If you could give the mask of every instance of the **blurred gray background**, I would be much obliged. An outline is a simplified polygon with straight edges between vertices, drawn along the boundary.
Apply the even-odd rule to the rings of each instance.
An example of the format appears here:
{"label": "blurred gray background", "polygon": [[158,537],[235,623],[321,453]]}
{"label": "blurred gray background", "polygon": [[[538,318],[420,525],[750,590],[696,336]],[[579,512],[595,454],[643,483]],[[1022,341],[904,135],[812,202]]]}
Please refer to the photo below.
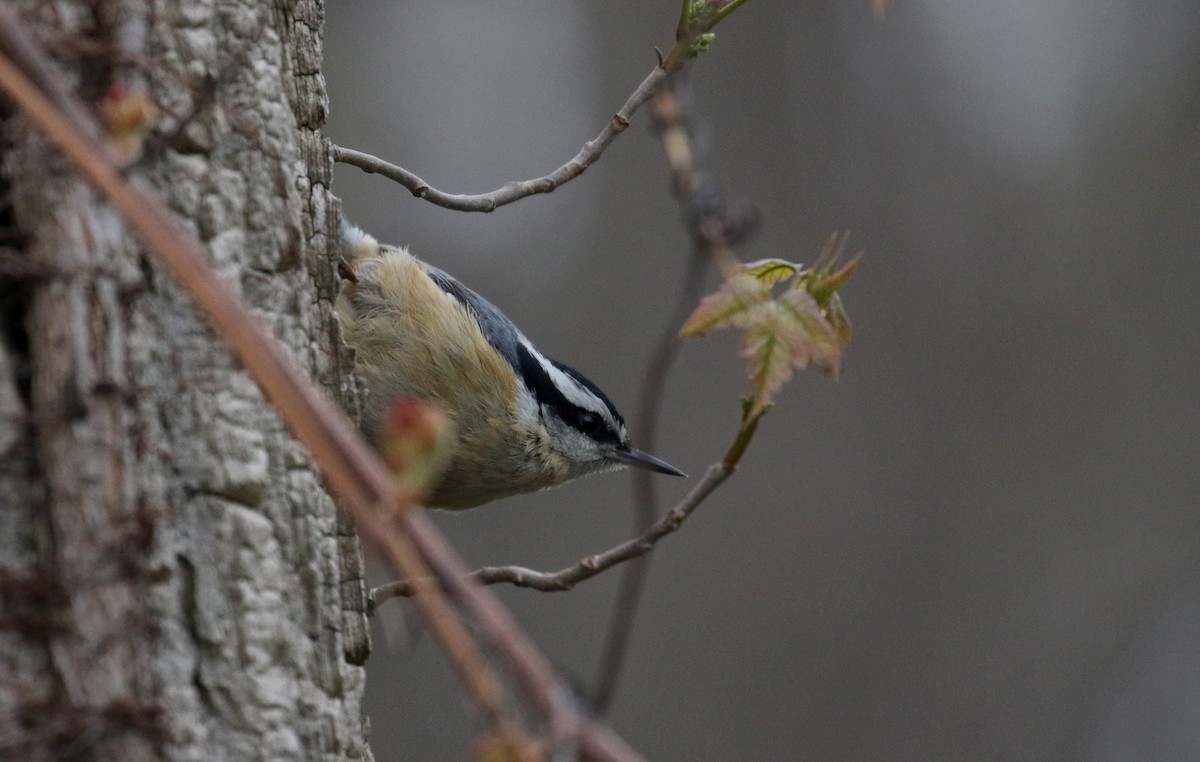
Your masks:
{"label": "blurred gray background", "polygon": [[[1015,3],[951,0],[897,0],[885,21],[873,20],[867,0],[753,0],[719,30],[714,48],[693,67],[703,161],[731,200],[748,199],[763,211],[762,232],[741,255],[810,261],[829,232],[848,229],[867,258],[844,294],[856,331],[837,384],[808,372],[785,390],[738,474],[659,550],[612,723],[652,760],[1200,760],[1200,353],[1196,291],[1200,277],[1200,5],[1193,1],[1063,0]],[[403,164],[445,191],[476,192],[550,171],[596,133],[670,43],[677,2],[329,1],[326,58],[333,141]],[[340,165],[334,186],[352,220],[455,274],[499,305],[547,352],[585,371],[631,416],[643,366],[672,305],[688,246],[656,142],[642,113],[600,162],[575,183],[484,216],[450,212],[417,200],[392,183]],[[435,516],[472,563],[559,568],[628,535],[629,476],[618,473],[461,514]],[[478,723],[429,635],[386,642],[377,631],[368,694],[377,759],[461,759]],[[659,455],[698,476],[729,442],[745,384],[732,333],[687,345],[669,385]],[[618,575],[612,572],[566,595],[498,589],[543,649],[568,674],[591,681]],[[662,479],[665,497],[678,498],[689,484]]]}

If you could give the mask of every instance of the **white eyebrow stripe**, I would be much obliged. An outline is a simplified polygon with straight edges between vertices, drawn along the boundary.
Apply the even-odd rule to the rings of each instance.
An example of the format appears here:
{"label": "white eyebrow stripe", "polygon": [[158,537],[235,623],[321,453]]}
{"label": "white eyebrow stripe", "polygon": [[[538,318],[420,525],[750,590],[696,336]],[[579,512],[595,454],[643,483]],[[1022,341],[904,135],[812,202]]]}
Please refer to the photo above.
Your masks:
{"label": "white eyebrow stripe", "polygon": [[522,334],[520,338],[521,343],[536,360],[568,401],[581,408],[599,414],[614,429],[618,428],[618,424],[613,420],[607,405],[595,395],[557,367],[538,351],[526,337]]}

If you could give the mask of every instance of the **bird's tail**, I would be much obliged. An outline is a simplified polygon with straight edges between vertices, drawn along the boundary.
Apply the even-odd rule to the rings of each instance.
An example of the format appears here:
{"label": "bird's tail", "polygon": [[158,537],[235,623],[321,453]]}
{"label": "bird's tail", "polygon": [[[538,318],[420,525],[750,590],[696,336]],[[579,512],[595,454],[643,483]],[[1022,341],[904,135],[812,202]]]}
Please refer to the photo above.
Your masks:
{"label": "bird's tail", "polygon": [[380,246],[375,238],[343,217],[340,226],[340,254],[343,261],[347,264],[352,264],[361,258],[378,255]]}

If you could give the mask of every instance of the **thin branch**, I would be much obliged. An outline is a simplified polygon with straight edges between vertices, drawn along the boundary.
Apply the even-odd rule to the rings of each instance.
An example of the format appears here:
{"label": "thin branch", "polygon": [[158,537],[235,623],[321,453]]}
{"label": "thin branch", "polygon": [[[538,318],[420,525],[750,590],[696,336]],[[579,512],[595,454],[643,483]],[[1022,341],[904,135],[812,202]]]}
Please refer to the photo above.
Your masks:
{"label": "thin branch", "polygon": [[[471,578],[485,585],[508,583],[517,586],[545,592],[561,592],[570,590],[579,583],[591,578],[616,565],[644,555],[652,550],[659,540],[675,531],[733,471],[723,463],[717,463],[710,466],[702,479],[682,501],[652,524],[646,532],[598,554],[586,557],[571,566],[555,572],[542,572],[518,566],[483,567],[472,573]],[[368,594],[372,610],[390,598],[411,596],[419,580],[404,579],[376,587]]]}
{"label": "thin branch", "polygon": [[[715,490],[735,472],[742,455],[753,437],[762,413],[753,417],[744,419],[734,439],[722,460],[710,466],[701,480],[679,503],[654,522],[646,532],[600,553],[583,558],[574,565],[555,572],[542,572],[518,566],[483,567],[472,573],[469,578],[484,585],[507,584],[547,592],[570,591],[574,586],[626,561],[640,557],[652,551],[660,540],[676,531]],[[376,587],[368,594],[372,612],[384,601],[394,598],[411,596],[417,584],[424,584],[425,580],[404,579]]]}
{"label": "thin branch", "polygon": [[[61,112],[62,104],[75,100],[65,89],[58,88],[50,70],[33,57],[25,70],[39,77],[38,88],[18,74],[8,58],[0,57],[0,81],[13,97],[84,170],[154,247],[173,252],[164,259],[173,259],[177,275],[187,284],[204,289],[204,305],[236,346],[259,344],[265,354],[242,352],[242,358],[273,392],[275,400],[302,399],[307,391],[278,344],[252,319],[245,305],[229,297],[229,288],[205,268],[202,251],[178,235],[168,210],[148,194],[127,184],[115,171],[115,159],[87,126],[87,111]],[[505,714],[501,683],[441,592],[434,585],[416,589],[416,600],[464,683],[488,720],[502,732],[512,733],[516,723]],[[413,545],[384,518],[411,509],[411,502],[392,487],[383,494],[378,509],[354,513],[360,528],[378,545],[402,574],[428,577],[430,570]],[[341,463],[328,474],[333,482],[342,472],[371,468],[369,452],[352,454],[355,463]],[[23,57],[36,56],[36,50],[27,44],[8,47],[14,28],[5,24],[1,45]],[[331,416],[327,401],[314,395],[284,411],[304,404],[315,405],[316,419]],[[59,91],[52,100],[37,97],[48,89]],[[262,367],[254,368],[251,357],[264,357]]]}
{"label": "thin branch", "polygon": [[734,0],[721,8],[716,14],[712,25],[714,26],[722,21],[734,12],[748,0]]}
{"label": "thin branch", "polygon": [[504,694],[501,684],[481,650],[462,623],[442,592],[431,580],[426,563],[408,537],[383,517],[393,513],[382,509],[365,520],[358,519],[359,529],[400,569],[410,568],[431,583],[414,587],[414,597],[423,616],[445,651],[451,663],[491,726],[501,733],[510,736],[517,734],[518,723],[507,712],[504,706]]}
{"label": "thin branch", "polygon": [[690,0],[681,0],[680,15],[678,21],[675,35],[677,42],[686,39],[688,35],[688,31],[690,15]]}
{"label": "thin branch", "polygon": [[334,161],[355,166],[368,173],[379,174],[407,188],[414,196],[451,210],[489,213],[502,206],[532,195],[548,193],[579,176],[596,161],[617,136],[627,129],[633,116],[660,86],[697,54],[697,34],[704,35],[744,4],[747,0],[735,0],[718,9],[702,23],[696,25],[690,0],[681,0],[680,14],[675,33],[676,41],[667,54],[658,53],[659,63],[643,80],[595,138],[585,143],[573,158],[547,175],[529,180],[511,181],[490,192],[477,194],[453,194],[436,189],[413,172],[367,153],[339,146],[332,146]]}
{"label": "thin branch", "polygon": [[[700,297],[708,262],[697,249],[690,258],[683,285],[671,314],[648,361],[641,388],[642,392],[637,421],[636,441],[649,451],[657,451],[657,434],[661,417],[661,402],[667,378],[679,352],[678,326],[682,324]],[[648,554],[632,561],[624,567],[612,608],[596,684],[591,697],[592,710],[601,717],[606,713],[615,687],[615,678],[618,670],[611,667],[622,662],[652,557]],[[659,507],[657,482],[648,471],[637,470],[631,475],[634,507],[633,533],[645,532],[652,524]]]}
{"label": "thin branch", "polygon": [[[678,329],[698,302],[711,255],[703,245],[693,245],[686,274],[674,308],[647,363],[641,387],[642,393],[639,407],[637,441],[650,451],[655,451],[660,418],[662,394],[679,349]],[[638,612],[642,592],[649,573],[652,556],[648,554],[632,561],[624,567],[612,607],[591,698],[593,709],[598,716],[605,715],[611,703]],[[682,76],[660,89],[650,104],[654,125],[667,157],[676,194],[682,199],[690,194],[696,184],[686,115],[682,109],[670,107],[680,99],[677,91],[687,87],[687,78]],[[645,532],[652,524],[659,509],[657,483],[649,473],[638,470],[632,474],[634,511],[633,533]],[[692,231],[694,242],[698,236]]]}
{"label": "thin branch", "polygon": [[634,114],[653,94],[657,87],[672,74],[660,66],[656,66],[637,88],[596,137],[585,143],[573,158],[547,175],[530,180],[512,181],[490,192],[471,195],[447,193],[432,187],[415,173],[366,153],[334,145],[333,156],[335,161],[355,166],[368,173],[377,173],[400,184],[411,191],[413,195],[448,209],[471,212],[492,212],[497,208],[531,195],[552,192],[561,185],[579,176],[595,162],[616,137],[627,129]]}
{"label": "thin branch", "polygon": [[[686,78],[681,78],[656,93],[651,105],[654,124],[670,170],[674,194],[686,213],[688,231],[693,242],[691,265],[676,311],[667,327],[668,340],[661,341],[649,363],[643,387],[643,405],[638,419],[649,429],[638,437],[653,451],[654,433],[658,423],[658,402],[665,379],[678,347],[677,330],[698,300],[706,263],[721,264],[729,258],[729,247],[735,239],[743,239],[755,226],[754,218],[731,213],[726,207],[712,180],[696,168],[690,133],[690,116],[679,90],[686,90]],[[611,705],[637,615],[642,591],[649,573],[650,556],[646,556],[625,567],[613,606],[604,646],[600,658],[592,701],[595,712],[602,717]],[[640,472],[634,474],[635,531],[644,531],[658,510],[657,496],[653,482]]]}
{"label": "thin branch", "polygon": [[[398,504],[395,480],[350,423],[293,364],[280,345],[212,269],[198,240],[176,222],[170,210],[149,192],[125,179],[105,146],[95,136],[100,132],[91,121],[91,131],[78,126],[53,103],[75,98],[52,80],[34,85],[25,74],[32,66],[15,67],[9,60],[31,58],[49,72],[44,55],[30,43],[23,49],[12,41],[31,39],[9,7],[0,3],[0,86],[111,203],[173,274],[226,339],[293,432],[309,449],[332,489],[369,536],[380,530],[379,505],[407,511],[405,525],[413,542],[441,584],[480,627],[489,647],[504,660],[527,697],[559,739],[576,739],[586,758],[633,761],[641,757],[604,725],[582,714],[570,698],[570,690],[557,676],[508,613],[490,593],[464,580],[466,566],[420,512]],[[402,544],[387,548],[397,567],[406,552]],[[75,114],[88,112],[79,104]]]}

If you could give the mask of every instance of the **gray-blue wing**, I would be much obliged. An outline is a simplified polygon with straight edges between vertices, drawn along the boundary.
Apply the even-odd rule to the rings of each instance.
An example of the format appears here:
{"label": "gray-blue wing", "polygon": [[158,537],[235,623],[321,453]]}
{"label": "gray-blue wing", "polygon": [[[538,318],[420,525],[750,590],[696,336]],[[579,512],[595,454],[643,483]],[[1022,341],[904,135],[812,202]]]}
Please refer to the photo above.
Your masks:
{"label": "gray-blue wing", "polygon": [[476,292],[465,286],[453,277],[437,268],[422,262],[431,278],[441,289],[464,305],[475,318],[484,336],[517,372],[520,362],[518,351],[520,345],[521,333],[512,322],[496,307]]}

